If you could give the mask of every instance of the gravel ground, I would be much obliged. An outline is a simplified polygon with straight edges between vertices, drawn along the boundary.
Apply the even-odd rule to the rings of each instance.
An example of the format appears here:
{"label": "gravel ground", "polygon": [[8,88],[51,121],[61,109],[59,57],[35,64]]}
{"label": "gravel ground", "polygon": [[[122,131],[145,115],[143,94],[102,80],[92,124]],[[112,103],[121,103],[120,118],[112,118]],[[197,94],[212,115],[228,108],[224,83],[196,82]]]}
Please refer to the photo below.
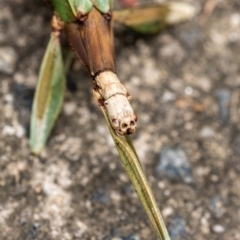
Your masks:
{"label": "gravel ground", "polygon": [[[239,181],[240,165],[240,111],[239,107],[240,87],[240,0],[218,0],[213,13],[203,12],[205,0],[188,0],[198,9],[199,14],[191,21],[167,30],[156,36],[144,37],[118,27],[116,31],[116,61],[119,77],[124,83],[133,97],[132,105],[138,116],[138,128],[133,137],[135,145],[170,233],[172,240],[189,239],[240,240],[240,185]],[[44,153],[40,158],[29,153],[29,123],[32,100],[40,63],[48,40],[51,9],[40,0],[0,0],[0,7],[0,185],[0,239],[5,240],[98,239],[111,240],[152,240],[156,238],[147,218],[122,166],[101,114],[92,97],[90,78],[76,60],[70,75],[62,113],[57,122]]]}

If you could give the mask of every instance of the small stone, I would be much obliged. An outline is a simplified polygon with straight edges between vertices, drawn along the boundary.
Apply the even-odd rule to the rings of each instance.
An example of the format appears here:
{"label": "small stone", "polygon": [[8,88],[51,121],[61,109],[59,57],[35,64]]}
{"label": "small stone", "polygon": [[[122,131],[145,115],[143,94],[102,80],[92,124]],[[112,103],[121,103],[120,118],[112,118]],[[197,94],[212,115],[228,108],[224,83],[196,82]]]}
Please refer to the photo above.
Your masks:
{"label": "small stone", "polygon": [[16,66],[17,56],[17,55],[14,49],[10,47],[4,46],[6,47],[0,47],[0,72],[7,74],[12,74],[14,71]]}
{"label": "small stone", "polygon": [[230,17],[230,21],[232,26],[237,28],[238,27],[240,26],[240,14],[236,13],[232,14]]}
{"label": "small stone", "polygon": [[40,225],[39,223],[36,223],[32,225],[29,230],[27,234],[25,239],[28,239],[35,238],[35,237],[37,233],[37,231]]}
{"label": "small stone", "polygon": [[210,79],[206,77],[203,77],[198,80],[199,81],[194,82],[194,85],[198,87],[205,92],[207,92],[211,91],[212,87],[212,84]]}
{"label": "small stone", "polygon": [[22,172],[26,170],[27,168],[26,162],[24,161],[19,161],[17,164],[17,169]]}
{"label": "small stone", "polygon": [[218,233],[223,233],[225,230],[224,226],[223,226],[219,224],[215,224],[215,226],[214,224],[212,228],[213,232]]}
{"label": "small stone", "polygon": [[167,217],[173,214],[173,209],[170,207],[166,207],[168,208],[164,208],[162,211],[162,215],[165,217]]}
{"label": "small stone", "polygon": [[110,199],[105,189],[99,189],[93,194],[92,199],[94,202],[98,202],[106,205],[110,203]]}
{"label": "small stone", "polygon": [[136,199],[137,196],[135,191],[132,185],[131,184],[126,186],[125,185],[124,190],[125,194],[129,197],[133,197],[131,198],[135,197]]}
{"label": "small stone", "polygon": [[161,37],[161,41],[163,45],[160,49],[159,52],[159,54],[160,58],[166,61],[172,61],[177,64],[178,64],[183,61],[186,56],[186,52],[185,51],[181,46],[178,41],[177,41],[168,35],[165,35]]}
{"label": "small stone", "polygon": [[4,99],[6,102],[7,103],[13,103],[14,98],[13,98],[12,94],[6,94],[4,98]]}
{"label": "small stone", "polygon": [[209,234],[209,220],[208,222],[209,218],[209,215],[205,216],[205,215],[200,219],[201,225],[200,227],[202,232],[207,234],[208,232]]}
{"label": "small stone", "polygon": [[191,50],[197,47],[197,45],[201,43],[203,39],[204,34],[203,33],[201,28],[195,27],[194,28],[184,29],[184,31],[181,31],[180,29],[179,35],[178,33],[179,38],[184,45],[185,49],[189,49]]}
{"label": "small stone", "polygon": [[199,136],[202,138],[209,138],[214,136],[215,134],[214,129],[209,126],[204,126],[200,131]]}
{"label": "small stone", "polygon": [[220,89],[216,91],[216,94],[218,102],[219,107],[220,117],[222,125],[226,125],[229,121],[230,104],[231,100],[231,91],[227,89]]}
{"label": "small stone", "polygon": [[16,131],[16,135],[18,138],[22,138],[25,134],[25,130],[23,126],[19,124],[16,126],[16,130],[14,131]]}
{"label": "small stone", "polygon": [[193,91],[193,88],[189,86],[187,86],[184,91],[186,95],[192,95]]}
{"label": "small stone", "polygon": [[212,212],[214,216],[214,217],[218,218],[222,217],[225,212],[224,203],[223,199],[221,197],[217,196],[216,196],[212,198],[209,203],[209,207]]}
{"label": "small stone", "polygon": [[64,103],[64,113],[68,116],[72,115],[77,109],[77,106],[75,102],[66,102],[68,103]]}
{"label": "small stone", "polygon": [[8,125],[4,126],[3,131],[2,131],[4,136],[12,136],[14,135],[18,137],[18,138],[22,138],[25,134],[25,129],[19,124],[17,124],[13,127]]}
{"label": "small stone", "polygon": [[172,240],[176,240],[185,239],[187,234],[186,233],[185,226],[185,222],[183,218],[178,216],[176,216],[172,218],[171,217],[170,221],[168,229],[169,229],[169,234]]}
{"label": "small stone", "polygon": [[5,127],[4,125],[3,131],[3,135],[6,136],[13,136],[15,134],[15,130],[12,126],[6,125]]}
{"label": "small stone", "polygon": [[80,139],[76,137],[71,137],[67,139],[62,143],[60,149],[63,153],[64,151],[67,156],[71,157],[72,160],[75,160],[75,157],[78,157],[80,155],[82,142],[81,139]]}
{"label": "small stone", "polygon": [[122,197],[121,196],[117,191],[112,191],[110,195],[111,199],[113,202],[117,202],[121,200]]}
{"label": "small stone", "polygon": [[163,181],[159,181],[158,183],[158,187],[161,189],[164,189],[165,187],[165,183]]}
{"label": "small stone", "polygon": [[24,84],[25,78],[25,77],[21,72],[17,72],[13,75],[13,80],[18,84],[20,84],[18,85]]}
{"label": "small stone", "polygon": [[177,181],[181,180],[189,184],[193,183],[193,179],[192,174],[191,167],[186,154],[181,148],[171,148],[165,147],[167,148],[163,148],[160,154],[160,158],[159,163],[156,169],[157,175],[161,178],[167,178],[171,180]]}
{"label": "small stone", "polygon": [[176,94],[172,93],[172,92],[165,90],[167,91],[164,91],[162,98],[163,101],[165,102],[174,101],[176,98]]}
{"label": "small stone", "polygon": [[77,230],[74,235],[76,236],[74,237],[77,237],[81,239],[83,235],[88,229],[88,227],[85,223],[78,220],[77,219],[76,225],[78,229]]}
{"label": "small stone", "polygon": [[136,235],[132,234],[126,237],[122,237],[116,239],[118,240],[140,240],[140,238]]}

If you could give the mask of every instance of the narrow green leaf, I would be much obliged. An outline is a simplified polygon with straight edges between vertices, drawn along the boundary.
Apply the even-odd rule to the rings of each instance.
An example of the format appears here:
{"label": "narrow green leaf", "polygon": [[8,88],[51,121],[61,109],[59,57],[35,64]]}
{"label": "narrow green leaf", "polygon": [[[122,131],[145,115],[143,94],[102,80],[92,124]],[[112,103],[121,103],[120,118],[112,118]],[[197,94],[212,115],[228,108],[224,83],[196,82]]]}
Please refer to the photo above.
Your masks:
{"label": "narrow green leaf", "polygon": [[[83,15],[84,15],[90,12],[93,6],[93,2],[92,4],[91,0],[71,0],[69,1],[74,1],[73,7],[74,6],[76,6],[77,10],[77,12],[79,12]],[[77,4],[75,3],[76,1],[77,3]]]}
{"label": "narrow green leaf", "polygon": [[30,141],[30,148],[33,153],[40,153],[44,148],[48,137],[51,131],[56,119],[60,112],[64,96],[65,86],[65,76],[61,50],[59,39],[54,33],[52,33],[41,65],[38,81],[34,98],[31,118]]}
{"label": "narrow green leaf", "polygon": [[53,6],[55,11],[61,19],[62,21],[69,22],[67,23],[73,22],[76,20],[78,13],[82,14],[83,15],[87,14],[92,9],[93,5],[94,4],[90,1],[92,0],[50,0]]}
{"label": "narrow green leaf", "polygon": [[58,15],[62,21],[69,22],[71,22],[75,20],[76,18],[76,14],[75,16],[73,9],[72,11],[71,5],[70,5],[68,0],[50,0],[53,6],[55,11]]}
{"label": "narrow green leaf", "polygon": [[129,137],[126,141],[122,138],[116,134],[116,133],[112,128],[105,110],[102,106],[101,109],[105,118],[112,137],[115,143],[123,164],[127,173],[142,204],[155,231],[157,235],[160,240],[170,240],[170,238],[159,210],[157,206],[156,201],[149,185],[140,162],[137,156],[134,148]]}
{"label": "narrow green leaf", "polygon": [[162,29],[168,25],[171,25],[179,23],[183,21],[191,19],[195,15],[195,11],[194,7],[186,3],[181,3],[173,2],[171,3],[166,3],[155,5],[149,5],[130,8],[113,12],[113,20],[118,23],[123,24],[132,29],[141,33],[146,34],[152,34],[157,32]]}
{"label": "narrow green leaf", "polygon": [[113,5],[113,0],[91,0],[95,6],[99,11],[103,13],[107,13],[112,9]]}

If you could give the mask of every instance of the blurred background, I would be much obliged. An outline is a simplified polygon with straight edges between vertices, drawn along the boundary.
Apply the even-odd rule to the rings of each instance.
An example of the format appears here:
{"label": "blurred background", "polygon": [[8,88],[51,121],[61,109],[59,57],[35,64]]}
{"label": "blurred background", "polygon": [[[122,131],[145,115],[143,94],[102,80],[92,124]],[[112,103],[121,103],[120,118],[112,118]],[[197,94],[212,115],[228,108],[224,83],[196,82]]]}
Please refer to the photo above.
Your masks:
{"label": "blurred background", "polygon": [[[151,36],[142,36],[122,27],[117,26],[115,33],[116,62],[118,75],[133,97],[132,105],[138,116],[138,130],[132,137],[171,236],[172,240],[188,239],[235,240],[240,239],[240,184],[239,180],[240,164],[240,2],[236,0],[187,0],[197,9],[197,15],[190,21],[164,30],[159,34]],[[39,0],[0,0],[0,13],[0,238],[4,240],[88,239],[121,240],[157,239],[123,168],[101,113],[92,96],[92,86],[91,79],[78,61],[74,62],[68,77],[67,89],[63,109],[43,154],[39,157],[31,154],[29,150],[29,126],[31,107],[40,64],[49,38],[52,10],[46,2]],[[121,8],[120,4],[116,2],[116,7]],[[145,4],[150,1],[138,1]],[[126,5],[132,2],[125,0]],[[163,1],[151,1],[155,3]]]}

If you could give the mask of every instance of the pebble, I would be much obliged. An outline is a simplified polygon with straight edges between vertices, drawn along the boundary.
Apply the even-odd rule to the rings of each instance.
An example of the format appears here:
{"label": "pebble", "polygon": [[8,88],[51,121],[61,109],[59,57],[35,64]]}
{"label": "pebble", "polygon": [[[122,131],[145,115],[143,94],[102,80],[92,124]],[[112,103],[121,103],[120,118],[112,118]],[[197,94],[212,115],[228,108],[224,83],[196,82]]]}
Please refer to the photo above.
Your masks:
{"label": "pebble", "polygon": [[8,125],[4,126],[2,132],[4,136],[12,136],[14,135],[18,137],[18,138],[22,138],[26,133],[24,127],[19,124],[17,124],[17,125],[13,127]]}
{"label": "pebble", "polygon": [[165,91],[164,92],[162,98],[163,101],[165,102],[174,101],[176,98],[176,94],[171,92],[167,90]]}
{"label": "pebble", "polygon": [[28,240],[35,238],[35,237],[37,233],[37,229],[38,229],[40,225],[38,223],[34,223],[30,228],[25,239]]}
{"label": "pebble", "polygon": [[203,91],[207,93],[211,91],[212,87],[212,83],[210,79],[211,78],[205,77],[201,77],[198,81],[194,82],[194,85],[201,89]]}
{"label": "pebble", "polygon": [[215,218],[219,218],[222,217],[225,211],[224,206],[224,202],[222,198],[218,196],[214,196],[216,197],[211,198],[209,203],[209,207],[213,214]]}
{"label": "pebble", "polygon": [[16,128],[15,132],[16,130],[16,135],[19,139],[20,138],[24,137],[26,133],[25,128],[21,125],[20,124],[15,127]]}
{"label": "pebble", "polygon": [[167,207],[162,210],[162,214],[165,218],[173,214],[174,210],[173,212],[173,208],[169,207]]}
{"label": "pebble", "polygon": [[235,13],[230,16],[230,21],[232,26],[237,28],[240,27],[240,14],[239,13]]}
{"label": "pebble", "polygon": [[190,184],[194,182],[193,180],[191,168],[189,161],[185,152],[180,148],[170,148],[166,147],[161,150],[160,157],[160,159],[157,167],[156,170],[158,177],[163,178],[167,178],[170,180],[178,181],[180,180],[185,182],[186,183]]}
{"label": "pebble", "polygon": [[4,46],[6,47],[0,47],[0,72],[7,74],[11,74],[15,71],[17,59],[18,58],[16,53],[14,49],[10,47]]}
{"label": "pebble", "polygon": [[81,239],[84,233],[88,230],[88,226],[83,222],[79,220],[77,220],[76,223],[76,225],[78,228],[74,235],[80,239]]}
{"label": "pebble", "polygon": [[106,205],[110,203],[110,199],[106,192],[107,191],[103,189],[99,189],[93,194],[92,199],[94,202],[98,202]]}
{"label": "pebble", "polygon": [[176,216],[172,218],[171,217],[170,222],[168,227],[169,231],[169,234],[172,240],[176,240],[185,239],[187,234],[186,233],[185,226],[185,222],[183,218],[179,216]]}
{"label": "pebble", "polygon": [[215,132],[212,127],[208,126],[204,126],[200,131],[199,136],[202,138],[207,138],[214,137],[215,133]]}
{"label": "pebble", "polygon": [[124,187],[124,190],[125,194],[129,197],[133,197],[131,198],[136,197],[136,193],[132,185],[128,185]]}
{"label": "pebble", "polygon": [[178,64],[182,62],[186,56],[186,53],[179,43],[179,42],[174,39],[169,35],[166,34],[162,36],[160,40],[163,45],[159,50],[159,55],[160,59],[162,59],[166,61],[171,61],[175,63],[176,64]]}
{"label": "pebble", "polygon": [[77,110],[77,106],[75,102],[66,102],[68,103],[64,103],[63,110],[64,108],[64,113],[68,116],[69,116],[73,115],[76,110]]}
{"label": "pebble", "polygon": [[118,240],[140,240],[140,238],[136,235],[130,234],[132,235],[130,235],[126,237],[122,237],[116,239]]}
{"label": "pebble", "polygon": [[116,232],[118,232],[117,229],[113,229],[111,232],[111,235],[110,235],[106,238],[103,239],[110,240],[140,240],[140,237],[134,234],[131,234],[127,236],[118,236],[121,235]]}
{"label": "pebble", "polygon": [[184,29],[184,31],[180,31],[178,35],[178,36],[183,44],[184,44],[185,49],[187,49],[191,50],[197,47],[197,45],[201,43],[203,40],[203,33],[201,28],[196,27],[194,28]]}
{"label": "pebble", "polygon": [[229,121],[230,104],[231,100],[231,91],[227,89],[220,89],[216,91],[216,95],[218,102],[219,109],[220,115],[220,117],[222,125],[226,125]]}
{"label": "pebble", "polygon": [[189,86],[187,86],[184,90],[185,94],[188,95],[192,95],[193,91],[193,88]]}
{"label": "pebble", "polygon": [[32,88],[30,88],[26,85],[22,83],[15,83],[17,84],[13,84],[12,89],[15,100],[14,103],[17,108],[21,108],[23,111],[23,109],[27,110],[31,110],[33,101],[34,93],[34,89]]}
{"label": "pebble", "polygon": [[216,224],[212,226],[212,228],[213,232],[218,233],[223,233],[225,230],[224,226],[223,226],[219,224]]}
{"label": "pebble", "polygon": [[4,125],[3,131],[2,131],[4,136],[13,136],[15,133],[15,129],[11,126],[6,125],[5,127]]}

